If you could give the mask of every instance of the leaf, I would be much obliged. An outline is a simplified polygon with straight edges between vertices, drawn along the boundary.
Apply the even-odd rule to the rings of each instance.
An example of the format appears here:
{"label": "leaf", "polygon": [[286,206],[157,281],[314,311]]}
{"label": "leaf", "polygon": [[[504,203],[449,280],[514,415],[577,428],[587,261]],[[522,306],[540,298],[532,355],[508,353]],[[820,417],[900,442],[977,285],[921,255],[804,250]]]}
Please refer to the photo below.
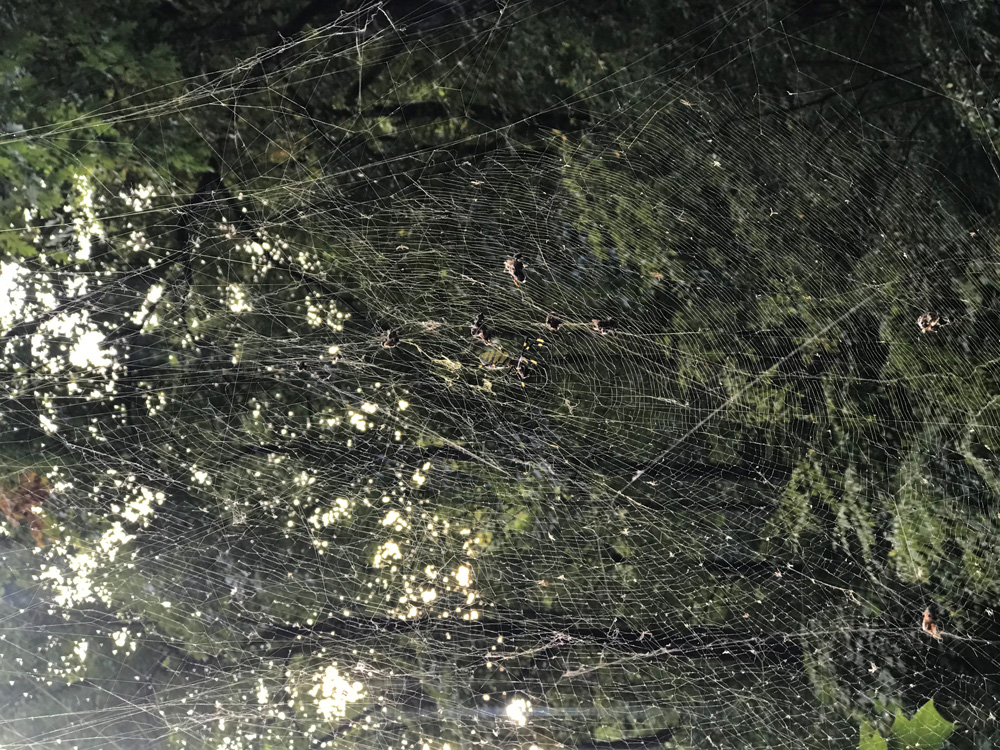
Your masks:
{"label": "leaf", "polygon": [[901,711],[897,712],[892,728],[893,737],[898,741],[898,747],[910,750],[939,750],[945,741],[955,728],[955,724],[944,719],[934,706],[933,699],[923,705],[914,715],[912,719],[908,720],[904,717]]}
{"label": "leaf", "polygon": [[[939,750],[955,728],[955,724],[944,719],[933,705],[933,700],[928,700],[914,715],[912,719],[907,720],[901,711],[897,711],[891,730],[892,750]],[[888,750],[888,742],[872,727],[865,721],[861,726],[859,750]]]}
{"label": "leaf", "polygon": [[593,731],[593,739],[597,741],[610,741],[619,740],[623,737],[620,728],[613,726],[606,726],[602,725],[597,727]]}
{"label": "leaf", "polygon": [[887,750],[887,742],[877,731],[866,722],[863,722],[861,726],[859,750]]}
{"label": "leaf", "polygon": [[0,254],[10,257],[32,257],[37,255],[37,249],[31,244],[12,232],[8,233],[0,234]]}

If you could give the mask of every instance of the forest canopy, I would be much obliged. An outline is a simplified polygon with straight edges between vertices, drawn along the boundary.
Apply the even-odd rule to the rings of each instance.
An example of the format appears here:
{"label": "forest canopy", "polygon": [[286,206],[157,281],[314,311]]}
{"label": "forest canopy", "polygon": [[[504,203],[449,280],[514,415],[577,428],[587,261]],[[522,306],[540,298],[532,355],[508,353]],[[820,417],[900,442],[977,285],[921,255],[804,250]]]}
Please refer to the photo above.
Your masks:
{"label": "forest canopy", "polygon": [[997,223],[1000,7],[982,0],[917,3],[780,0],[724,5],[704,1],[268,0],[11,0],[0,7],[0,538],[3,553],[0,748],[111,749],[489,748],[608,750],[671,748],[992,748],[997,740],[1000,576],[996,544],[1000,514],[1000,227]]}

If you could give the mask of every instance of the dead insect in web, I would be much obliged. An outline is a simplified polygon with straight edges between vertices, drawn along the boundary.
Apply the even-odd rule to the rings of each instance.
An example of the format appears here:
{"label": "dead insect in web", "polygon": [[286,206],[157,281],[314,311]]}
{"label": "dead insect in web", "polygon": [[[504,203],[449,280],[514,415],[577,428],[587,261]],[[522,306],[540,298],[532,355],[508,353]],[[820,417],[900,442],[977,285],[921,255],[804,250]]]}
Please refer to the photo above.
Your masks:
{"label": "dead insect in web", "polygon": [[485,317],[484,313],[479,313],[471,326],[471,335],[475,338],[480,338],[483,342],[488,344],[491,342],[492,338],[491,332],[485,324]]}
{"label": "dead insect in web", "polygon": [[397,333],[393,329],[388,329],[383,333],[381,341],[384,348],[392,348],[398,345],[400,340]]}
{"label": "dead insect in web", "polygon": [[917,324],[922,334],[927,333],[933,333],[938,331],[941,327],[950,324],[949,318],[940,316],[936,314],[926,313],[918,317]]}
{"label": "dead insect in web", "polygon": [[933,616],[930,608],[929,607],[924,610],[922,617],[921,628],[923,632],[938,640],[942,640],[942,632]]}
{"label": "dead insect in web", "polygon": [[481,353],[479,356],[482,368],[488,370],[499,370],[508,368],[511,364],[511,356],[498,348]]}
{"label": "dead insect in web", "polygon": [[545,323],[548,329],[552,331],[557,331],[563,320],[559,317],[553,313],[548,313]]}
{"label": "dead insect in web", "polygon": [[606,335],[610,332],[617,329],[618,325],[614,319],[609,318],[607,319],[593,319],[592,322],[593,327],[596,332],[602,335]]}
{"label": "dead insect in web", "polygon": [[526,281],[526,277],[523,260],[523,255],[518,253],[511,259],[506,260],[504,266],[505,271],[512,277],[516,286],[518,286]]}

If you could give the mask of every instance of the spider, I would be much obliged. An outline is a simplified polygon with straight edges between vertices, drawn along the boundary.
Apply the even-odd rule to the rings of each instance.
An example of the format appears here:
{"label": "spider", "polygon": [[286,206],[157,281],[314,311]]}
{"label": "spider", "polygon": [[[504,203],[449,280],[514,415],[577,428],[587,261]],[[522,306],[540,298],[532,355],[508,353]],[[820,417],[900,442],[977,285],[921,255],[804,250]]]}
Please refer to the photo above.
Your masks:
{"label": "spider", "polygon": [[[523,388],[525,382],[535,374],[534,367],[538,365],[538,361],[530,357],[533,345],[525,338],[521,348],[521,353],[516,360],[501,349],[490,350],[480,355],[481,368],[488,370],[502,370],[515,373]],[[537,346],[542,344],[542,339],[536,339]]]}
{"label": "spider", "polygon": [[516,286],[519,286],[526,281],[526,275],[524,270],[523,255],[518,253],[511,259],[506,260],[504,266],[505,272],[511,276]]}

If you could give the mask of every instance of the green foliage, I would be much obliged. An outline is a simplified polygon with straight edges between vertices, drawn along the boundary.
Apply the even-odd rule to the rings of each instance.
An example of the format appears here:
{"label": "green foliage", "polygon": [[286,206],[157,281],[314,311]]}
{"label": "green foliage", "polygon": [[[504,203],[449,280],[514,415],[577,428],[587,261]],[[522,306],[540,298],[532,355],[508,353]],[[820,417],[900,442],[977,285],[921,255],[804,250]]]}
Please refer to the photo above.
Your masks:
{"label": "green foliage", "polygon": [[[946,201],[909,159],[909,144],[959,130],[949,104],[899,114],[900,53],[920,46],[895,8],[851,24],[841,2],[767,4],[720,12],[716,2],[545,4],[519,3],[429,31],[369,19],[374,34],[286,33],[281,25],[324,3],[84,2],[51,13],[20,2],[0,59],[0,222],[0,254],[29,270],[35,292],[18,322],[45,315],[39,299],[68,298],[53,282],[101,281],[108,294],[88,300],[85,315],[113,364],[104,369],[69,363],[63,336],[22,337],[6,350],[6,399],[3,428],[31,426],[32,441],[7,440],[5,465],[59,466],[66,499],[50,510],[59,544],[9,555],[8,583],[39,589],[79,572],[74,604],[46,615],[10,603],[2,612],[18,650],[72,666],[53,674],[77,711],[99,691],[80,682],[105,680],[124,702],[165,707],[147,736],[220,745],[237,723],[254,729],[256,746],[304,748],[331,731],[340,747],[371,745],[348,721],[364,712],[359,701],[342,717],[314,722],[309,676],[334,661],[363,678],[385,739],[469,742],[460,729],[492,721],[498,746],[617,744],[676,725],[679,745],[765,747],[854,740],[855,719],[886,703],[911,709],[925,699],[913,674],[932,662],[917,620],[928,596],[947,607],[947,632],[970,627],[1000,592],[992,560],[1000,476],[995,448],[1000,273],[989,228],[968,232],[964,204]],[[467,318],[485,308],[509,352],[554,309],[567,320],[538,353],[538,380],[483,373],[469,343]],[[863,723],[861,750],[938,749],[953,728],[927,703],[908,721],[899,712],[887,740]],[[107,247],[76,271],[70,223],[86,213],[81,176],[94,191]],[[21,682],[4,695],[13,717],[73,732],[57,697],[31,703]],[[985,727],[977,681],[943,670],[963,726]],[[545,704],[526,729],[505,729],[498,697],[526,692]],[[140,646],[123,682],[152,686],[138,699],[114,680],[125,627]],[[511,249],[529,254],[528,283],[515,289],[499,268]],[[955,323],[925,336],[913,322],[926,305],[942,305]],[[55,640],[44,637],[63,617],[90,622],[95,610],[102,621]],[[130,185],[164,187],[158,201],[133,206]],[[134,506],[136,485],[165,498],[140,517]],[[591,316],[621,316],[621,329],[602,337],[590,327]],[[80,670],[72,639],[85,637],[97,658]],[[875,57],[809,61],[820,50],[848,50]],[[400,345],[385,350],[376,335],[388,325],[402,332]],[[845,105],[867,134],[856,139],[838,118]],[[2,656],[9,674],[49,668]],[[847,62],[861,95],[839,96]],[[55,438],[38,430],[41,417],[59,422]]]}
{"label": "green foliage", "polygon": [[888,744],[886,740],[872,727],[866,722],[861,724],[859,750],[887,750]]}
{"label": "green foliage", "polygon": [[859,750],[940,750],[947,739],[955,730],[955,724],[944,719],[935,707],[932,699],[919,708],[911,719],[906,719],[901,710],[897,712],[887,740],[866,722],[862,724]]}

